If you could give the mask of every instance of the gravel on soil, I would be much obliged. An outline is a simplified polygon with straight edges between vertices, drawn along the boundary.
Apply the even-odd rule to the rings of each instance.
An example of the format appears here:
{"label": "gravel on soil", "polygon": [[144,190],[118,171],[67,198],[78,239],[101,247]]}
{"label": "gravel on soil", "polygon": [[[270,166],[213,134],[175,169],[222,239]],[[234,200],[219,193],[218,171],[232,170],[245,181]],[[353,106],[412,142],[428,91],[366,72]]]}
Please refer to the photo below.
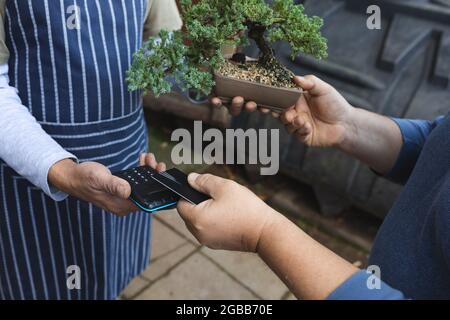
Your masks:
{"label": "gravel on soil", "polygon": [[247,62],[244,64],[234,63],[230,61],[226,60],[224,64],[219,68],[218,73],[222,75],[236,79],[254,82],[276,87],[289,88],[296,88],[295,84],[291,81],[281,82],[269,71],[262,67],[256,62]]}

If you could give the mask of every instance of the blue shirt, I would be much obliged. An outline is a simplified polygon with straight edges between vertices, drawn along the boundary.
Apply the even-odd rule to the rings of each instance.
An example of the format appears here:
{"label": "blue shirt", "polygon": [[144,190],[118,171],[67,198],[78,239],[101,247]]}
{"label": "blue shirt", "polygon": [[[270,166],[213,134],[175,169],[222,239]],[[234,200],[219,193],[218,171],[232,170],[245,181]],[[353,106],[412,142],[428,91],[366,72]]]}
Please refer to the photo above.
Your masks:
{"label": "blue shirt", "polygon": [[388,178],[406,185],[399,198],[387,216],[378,233],[372,251],[369,264],[379,267],[381,282],[379,289],[370,289],[372,274],[365,270],[356,273],[333,292],[327,299],[450,299],[450,114],[434,121],[394,119],[401,129],[404,142],[400,155],[392,171],[388,174]]}

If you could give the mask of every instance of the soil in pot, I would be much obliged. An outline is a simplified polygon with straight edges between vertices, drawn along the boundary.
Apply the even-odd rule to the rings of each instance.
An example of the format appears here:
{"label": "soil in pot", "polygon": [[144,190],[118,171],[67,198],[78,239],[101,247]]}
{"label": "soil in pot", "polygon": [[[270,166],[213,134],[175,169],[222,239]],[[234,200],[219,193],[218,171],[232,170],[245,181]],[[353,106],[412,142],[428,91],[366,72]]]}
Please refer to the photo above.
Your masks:
{"label": "soil in pot", "polygon": [[281,88],[296,88],[296,86],[291,79],[284,79],[280,77],[277,70],[275,69],[268,70],[256,61],[247,61],[243,63],[239,63],[231,60],[226,60],[224,64],[219,68],[218,73],[223,76],[229,77],[234,79],[248,81],[252,82],[266,85]]}

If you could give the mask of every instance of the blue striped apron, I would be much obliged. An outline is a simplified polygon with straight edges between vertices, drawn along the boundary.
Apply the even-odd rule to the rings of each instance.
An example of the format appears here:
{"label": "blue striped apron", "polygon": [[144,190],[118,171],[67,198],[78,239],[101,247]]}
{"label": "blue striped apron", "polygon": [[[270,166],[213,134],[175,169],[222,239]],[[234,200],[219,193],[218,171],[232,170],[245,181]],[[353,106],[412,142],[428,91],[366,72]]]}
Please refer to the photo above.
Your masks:
{"label": "blue striped apron", "polygon": [[[141,94],[128,92],[124,78],[132,59],[132,53],[140,48],[147,4],[147,0],[7,0],[6,5],[6,41],[11,53],[9,62],[11,85],[17,88],[21,99],[49,135],[82,161],[95,161],[103,164],[113,171],[125,169],[137,165],[139,154],[147,150],[147,130],[143,115]],[[119,218],[90,204],[71,197],[59,203],[52,200],[5,164],[0,161],[0,299],[115,299],[132,278],[148,265],[151,217],[144,213],[136,213],[123,218]],[[72,274],[66,268],[74,265],[80,268],[81,290],[69,289],[66,281]]]}

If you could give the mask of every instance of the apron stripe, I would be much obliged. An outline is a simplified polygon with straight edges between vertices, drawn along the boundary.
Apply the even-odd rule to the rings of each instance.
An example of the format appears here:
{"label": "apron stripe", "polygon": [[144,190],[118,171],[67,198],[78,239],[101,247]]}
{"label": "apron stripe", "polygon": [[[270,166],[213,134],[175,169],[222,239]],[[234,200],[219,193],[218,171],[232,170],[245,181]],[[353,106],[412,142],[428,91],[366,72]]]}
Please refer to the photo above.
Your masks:
{"label": "apron stripe", "polygon": [[[132,1],[132,11],[134,27],[135,41],[134,52],[138,51],[139,49],[139,39],[143,39],[141,38],[143,37],[139,38],[139,31],[137,17],[136,5],[135,1]],[[132,93],[132,95],[135,100],[135,102],[139,100],[138,93],[138,91],[136,91]]]}
{"label": "apron stripe", "polygon": [[38,27],[36,23],[36,19],[34,14],[33,7],[31,2],[29,2],[29,8],[31,19],[33,26],[33,33],[35,38],[37,55],[38,66],[39,76],[39,83],[40,87],[39,87],[41,98],[41,107],[42,117],[46,122],[46,111],[44,82],[43,75],[42,66],[41,55],[41,51],[40,44],[38,36]]}
{"label": "apron stripe", "polygon": [[[123,253],[125,257],[126,261],[131,261],[130,258],[130,250],[126,250],[126,248],[129,248],[129,238],[131,233],[129,232],[125,232],[125,230],[133,230],[129,227],[131,227],[132,219],[128,219],[128,220],[124,222],[124,229],[123,236],[124,248]],[[126,286],[126,280],[129,275],[130,266],[131,265],[128,264],[124,265],[124,272],[125,276],[124,278],[124,282],[122,282],[122,286]]]}
{"label": "apron stripe", "polygon": [[[66,247],[64,241],[64,235],[62,226],[61,215],[60,207],[61,206],[57,205],[55,207],[58,232],[59,239],[58,240],[61,245],[61,254],[64,266],[68,266],[66,255]],[[70,292],[66,285],[66,295],[67,293],[66,299],[69,300],[70,298]]]}
{"label": "apron stripe", "polygon": [[115,262],[114,260],[115,266],[114,280],[115,284],[114,291],[118,291],[119,285],[118,286],[120,274],[118,271],[119,269],[119,248],[120,248],[118,244],[120,243],[120,227],[122,219],[119,220],[115,220],[115,225],[114,223],[115,229],[115,234],[116,236],[114,242],[114,252]]}
{"label": "apron stripe", "polygon": [[[104,55],[106,62],[107,73],[108,75],[109,80],[110,98],[111,105],[115,105],[114,104],[113,83],[111,73],[111,69],[108,52],[103,24],[102,10],[101,9],[98,1],[96,0],[96,3],[98,15],[100,22],[100,26],[102,42],[103,42]],[[114,108],[109,108],[111,109],[110,114],[110,118],[113,119],[114,117]]]}
{"label": "apron stripe", "polygon": [[[123,259],[121,259],[121,270],[123,271],[120,276],[120,287],[124,287],[124,279],[125,281],[127,275],[125,271],[126,269],[124,263],[126,259],[124,245],[125,230],[126,226],[126,221],[123,219],[120,220],[121,229],[119,245],[119,252],[120,250],[119,256],[123,257]],[[119,287],[118,290],[120,289]]]}
{"label": "apron stripe", "polygon": [[[33,104],[31,92],[30,77],[30,51],[27,39],[22,23],[20,15],[16,15],[18,16],[17,22],[22,36],[23,41],[25,45],[25,49],[26,69],[26,90],[28,98],[28,105],[31,111],[32,109],[33,111]],[[15,7],[18,13],[19,10],[17,6],[17,3],[15,1]]]}
{"label": "apron stripe", "polygon": [[[59,106],[60,104],[58,86],[58,81],[56,64],[54,48],[53,41],[52,29],[48,0],[45,0],[44,4],[45,6],[45,10],[47,25],[48,37],[48,41],[50,52],[50,58],[52,70],[53,82],[55,102],[54,108],[55,120],[56,122],[60,122],[60,117]],[[47,112],[51,112],[53,110],[47,110]],[[11,38],[14,39],[14,38],[11,34]],[[18,61],[18,58],[15,59]]]}
{"label": "apron stripe", "polygon": [[119,221],[115,219],[115,220],[112,221],[112,231],[115,236],[115,237],[110,239],[111,245],[111,251],[113,259],[112,258],[110,262],[112,266],[112,272],[111,289],[112,293],[117,291],[118,273],[118,265],[119,257],[117,251],[118,228],[118,225]]}
{"label": "apron stripe", "polygon": [[42,285],[44,292],[45,299],[49,299],[49,295],[47,285],[47,281],[45,275],[45,269],[42,258],[43,254],[41,248],[38,230],[37,229],[34,210],[32,203],[31,193],[31,189],[29,188],[27,193],[28,199],[28,203],[30,211],[30,216],[32,221],[31,224],[33,228],[34,239],[36,247],[36,251],[38,256],[39,266],[41,276],[40,277],[42,281]]}
{"label": "apron stripe", "polygon": [[[135,217],[130,217],[132,218],[127,221],[127,230],[133,230],[134,223]],[[131,246],[131,232],[127,232],[126,237],[126,244],[125,248],[130,248]],[[126,267],[126,271],[127,279],[130,275],[131,277],[131,269],[132,265],[131,264],[127,264]],[[125,251],[127,261],[132,261],[131,258],[131,250],[126,250],[126,253]],[[127,285],[126,280],[123,285],[124,286],[126,286]]]}
{"label": "apron stripe", "polygon": [[[76,203],[76,207],[79,237],[81,253],[81,257],[83,261],[82,265],[80,265],[81,271],[82,269],[82,274],[88,274],[90,270],[88,268],[86,258],[86,254],[84,248],[84,244],[83,239],[85,238],[83,232],[83,225],[80,208],[80,203],[78,200]],[[81,284],[86,288],[90,287],[89,286],[89,277],[84,277],[81,279],[85,280]],[[86,293],[85,299],[89,299],[88,290],[82,290]]]}
{"label": "apron stripe", "polygon": [[[123,19],[123,23],[125,27],[126,42],[127,48],[127,64],[131,66],[132,61],[131,54],[130,37],[129,30],[129,26],[127,20],[128,16],[128,12],[126,6],[124,2],[122,2]],[[130,98],[129,105],[129,110],[126,112],[130,113],[132,112],[133,100],[133,95],[129,95],[129,100]]]}
{"label": "apron stripe", "polygon": [[[2,259],[2,265],[4,272],[0,273],[0,287],[4,288],[4,286],[1,280],[1,277],[4,276],[6,280],[6,284],[8,288],[9,292],[9,296],[10,296],[12,300],[14,297],[10,279],[9,278],[10,271],[9,270],[6,261],[6,259]],[[5,245],[4,245],[2,236],[1,238],[0,236],[0,248],[2,256],[2,257],[6,257]],[[6,295],[4,291],[2,290],[5,297],[4,299],[6,299]]]}
{"label": "apron stripe", "polygon": [[[87,122],[89,121],[89,113],[88,109],[89,105],[88,100],[88,92],[86,76],[86,65],[83,47],[81,36],[81,28],[76,28],[77,32],[78,46],[80,53],[81,62],[82,78],[83,90],[82,94],[84,102],[83,106],[84,114],[84,121]],[[74,4],[78,6],[75,0]]]}
{"label": "apron stripe", "polygon": [[[141,234],[141,228],[138,228],[137,236],[136,247],[136,255],[134,260],[137,262],[136,265],[136,267],[134,271],[136,273],[138,269],[139,265],[139,253],[141,249],[141,244],[139,240],[142,239]],[[140,218],[140,223],[142,223],[142,215]]]}
{"label": "apron stripe", "polygon": [[[132,227],[130,227],[131,232],[130,235],[130,243],[129,247],[136,248],[135,238],[136,232],[136,227],[138,222],[139,216],[140,215],[136,215],[132,217]],[[130,274],[134,274],[135,266],[134,262],[135,260],[135,250],[136,249],[128,251],[130,252],[130,258],[129,258],[132,262],[129,266],[129,272]]]}
{"label": "apron stripe", "polygon": [[3,291],[3,288],[0,284],[0,300],[5,300],[5,295]]}
{"label": "apron stripe", "polygon": [[60,0],[61,20],[61,28],[63,29],[64,43],[66,67],[69,95],[70,118],[70,122],[75,123],[74,106],[73,90],[72,77],[72,71],[70,59],[69,45],[66,25],[65,15],[64,8],[64,0]]}
{"label": "apron stripe", "polygon": [[56,258],[53,249],[55,245],[53,241],[52,240],[52,233],[49,224],[49,214],[47,210],[48,206],[49,207],[46,201],[45,195],[42,193],[40,193],[41,198],[45,224],[45,228],[47,236],[48,246],[50,257],[52,273],[55,285],[56,299],[61,300],[60,293],[58,277],[58,273],[57,269],[56,264],[57,259]]}
{"label": "apron stripe", "polygon": [[[94,137],[116,132],[131,127],[138,122],[143,115],[142,104],[141,107],[135,110],[131,113],[125,116],[107,120],[85,123],[76,123],[72,124],[68,123],[63,123],[45,122],[39,121],[40,124],[46,127],[45,128],[52,137],[61,138],[73,139]],[[100,132],[99,130],[105,130]]]}
{"label": "apron stripe", "polygon": [[[5,278],[6,283],[9,291],[9,296],[14,299],[15,295],[12,288],[11,281],[9,277],[12,272],[9,268],[6,259],[7,256],[5,246],[8,244],[5,244],[2,236],[0,236],[0,246],[1,252],[3,259],[1,259],[2,261],[2,265],[4,272],[0,273],[0,283],[2,274]],[[3,173],[3,166],[4,165],[0,164],[0,168],[1,188],[3,194],[3,198],[1,210],[6,212],[7,208],[6,202],[5,187],[6,187],[4,182]],[[6,233],[2,229],[0,224],[0,235]],[[2,288],[3,286],[4,285],[0,284]]]}
{"label": "apron stripe", "polygon": [[29,280],[29,284],[31,289],[33,299],[37,300],[36,290],[34,286],[35,282],[32,274],[32,270],[27,245],[22,219],[23,215],[21,206],[20,195],[18,191],[17,185],[17,181],[18,180],[14,179],[13,184],[16,202],[16,205],[18,209],[17,215],[16,215],[18,222],[20,237],[22,241],[22,245],[25,263]]}
{"label": "apron stripe", "polygon": [[[109,280],[109,267],[108,269],[109,264],[107,258],[108,257],[107,250],[107,239],[106,232],[102,232],[102,238],[103,244],[102,242],[103,258],[103,282],[105,284],[109,284],[104,286],[104,292],[103,299],[108,299],[108,292],[112,291],[109,285],[112,282],[107,280]],[[106,225],[106,221],[105,216],[107,213],[103,210],[101,210],[102,222],[102,230],[107,230]],[[109,228],[110,231],[113,228]]]}
{"label": "apron stripe", "polygon": [[[65,205],[66,209],[64,212],[66,216],[65,218],[67,221],[68,229],[69,227],[70,242],[69,244],[72,249],[73,256],[73,260],[70,265],[76,265],[80,267],[81,267],[78,260],[79,255],[76,252],[77,247],[77,243],[75,240],[75,234],[72,226],[71,217],[73,214],[71,210],[70,209],[69,199],[65,199]],[[76,290],[77,295],[79,300],[81,299],[81,290]]]}
{"label": "apron stripe", "polygon": [[[137,217],[133,216],[128,220],[129,222],[129,224],[127,230],[134,230],[135,222],[136,218]],[[128,232],[127,239],[127,243],[126,248],[131,248],[132,243],[131,242],[132,231],[130,232]],[[127,275],[128,277],[132,275],[131,273],[132,265],[130,262],[128,265],[127,263]],[[127,260],[129,261],[133,261],[132,258],[132,250],[127,250]]]}
{"label": "apron stripe", "polygon": [[[19,63],[19,59],[17,47],[14,37],[11,37],[11,44],[13,48],[13,52],[16,57],[18,58],[14,59],[14,82],[18,88],[19,84],[19,80],[18,73]],[[10,19],[7,19],[8,23],[8,26],[11,31],[12,28]],[[9,9],[7,8],[6,8],[6,14],[8,17],[9,13]],[[32,113],[32,108],[30,108],[30,112]]]}
{"label": "apron stripe", "polygon": [[[102,89],[100,83],[99,70],[97,58],[97,54],[95,49],[94,40],[92,36],[89,36],[90,46],[91,46],[91,50],[94,66],[96,78],[97,92],[98,92],[97,96],[98,102],[97,110],[98,108],[98,116],[96,120],[99,121],[102,119]],[[88,7],[87,6],[87,2],[85,1],[84,3],[85,13],[87,20],[89,34],[92,35],[92,28],[91,19]]]}
{"label": "apron stripe", "polygon": [[[95,157],[89,158],[81,158],[80,156],[81,161],[91,161],[102,162],[102,160],[111,159],[124,154],[128,154],[129,150],[134,148],[136,145],[141,146],[145,144],[142,140],[145,136],[145,132],[141,132],[139,136],[139,140],[137,140],[130,145],[126,148],[117,152],[102,156]],[[124,159],[123,158],[118,162],[113,163],[115,164],[108,165],[113,167],[120,164],[125,163],[123,162],[128,161],[129,157],[135,156],[132,152],[128,157]],[[137,149],[141,149],[140,147]]]}
{"label": "apron stripe", "polygon": [[[118,68],[119,81],[120,85],[121,109],[121,116],[125,115],[124,86],[124,82],[120,80],[124,79],[122,71],[122,69],[121,52],[119,48],[118,41],[117,26],[115,14],[114,15],[115,11],[112,5],[111,1],[109,1],[109,6],[112,18],[113,28],[113,36],[116,53]],[[115,10],[118,11],[118,9]]]}
{"label": "apron stripe", "polygon": [[93,289],[94,296],[93,299],[96,300],[98,299],[97,295],[98,287],[97,272],[96,257],[95,236],[95,230],[93,218],[94,213],[93,206],[92,204],[89,204],[89,224],[90,228],[89,228],[91,250],[92,267],[93,275],[93,284],[94,282]]}
{"label": "apron stripe", "polygon": [[141,123],[138,128],[135,129],[130,135],[130,136],[120,139],[115,140],[105,143],[94,145],[85,146],[77,147],[71,147],[65,148],[71,152],[86,150],[97,149],[107,147],[111,147],[133,139],[139,134],[142,134],[143,131],[145,131],[145,125],[141,120]]}
{"label": "apron stripe", "polygon": [[[83,147],[67,148],[65,149],[71,152],[97,150],[104,148],[108,148],[113,147],[120,144],[120,145],[125,144],[123,145],[129,144],[130,140],[132,141],[137,140],[143,138],[143,132],[145,132],[145,125],[142,125],[129,136],[131,137],[120,139],[114,143],[110,143],[100,144],[97,146],[88,146],[84,149]],[[114,156],[112,153],[110,156]]]}

